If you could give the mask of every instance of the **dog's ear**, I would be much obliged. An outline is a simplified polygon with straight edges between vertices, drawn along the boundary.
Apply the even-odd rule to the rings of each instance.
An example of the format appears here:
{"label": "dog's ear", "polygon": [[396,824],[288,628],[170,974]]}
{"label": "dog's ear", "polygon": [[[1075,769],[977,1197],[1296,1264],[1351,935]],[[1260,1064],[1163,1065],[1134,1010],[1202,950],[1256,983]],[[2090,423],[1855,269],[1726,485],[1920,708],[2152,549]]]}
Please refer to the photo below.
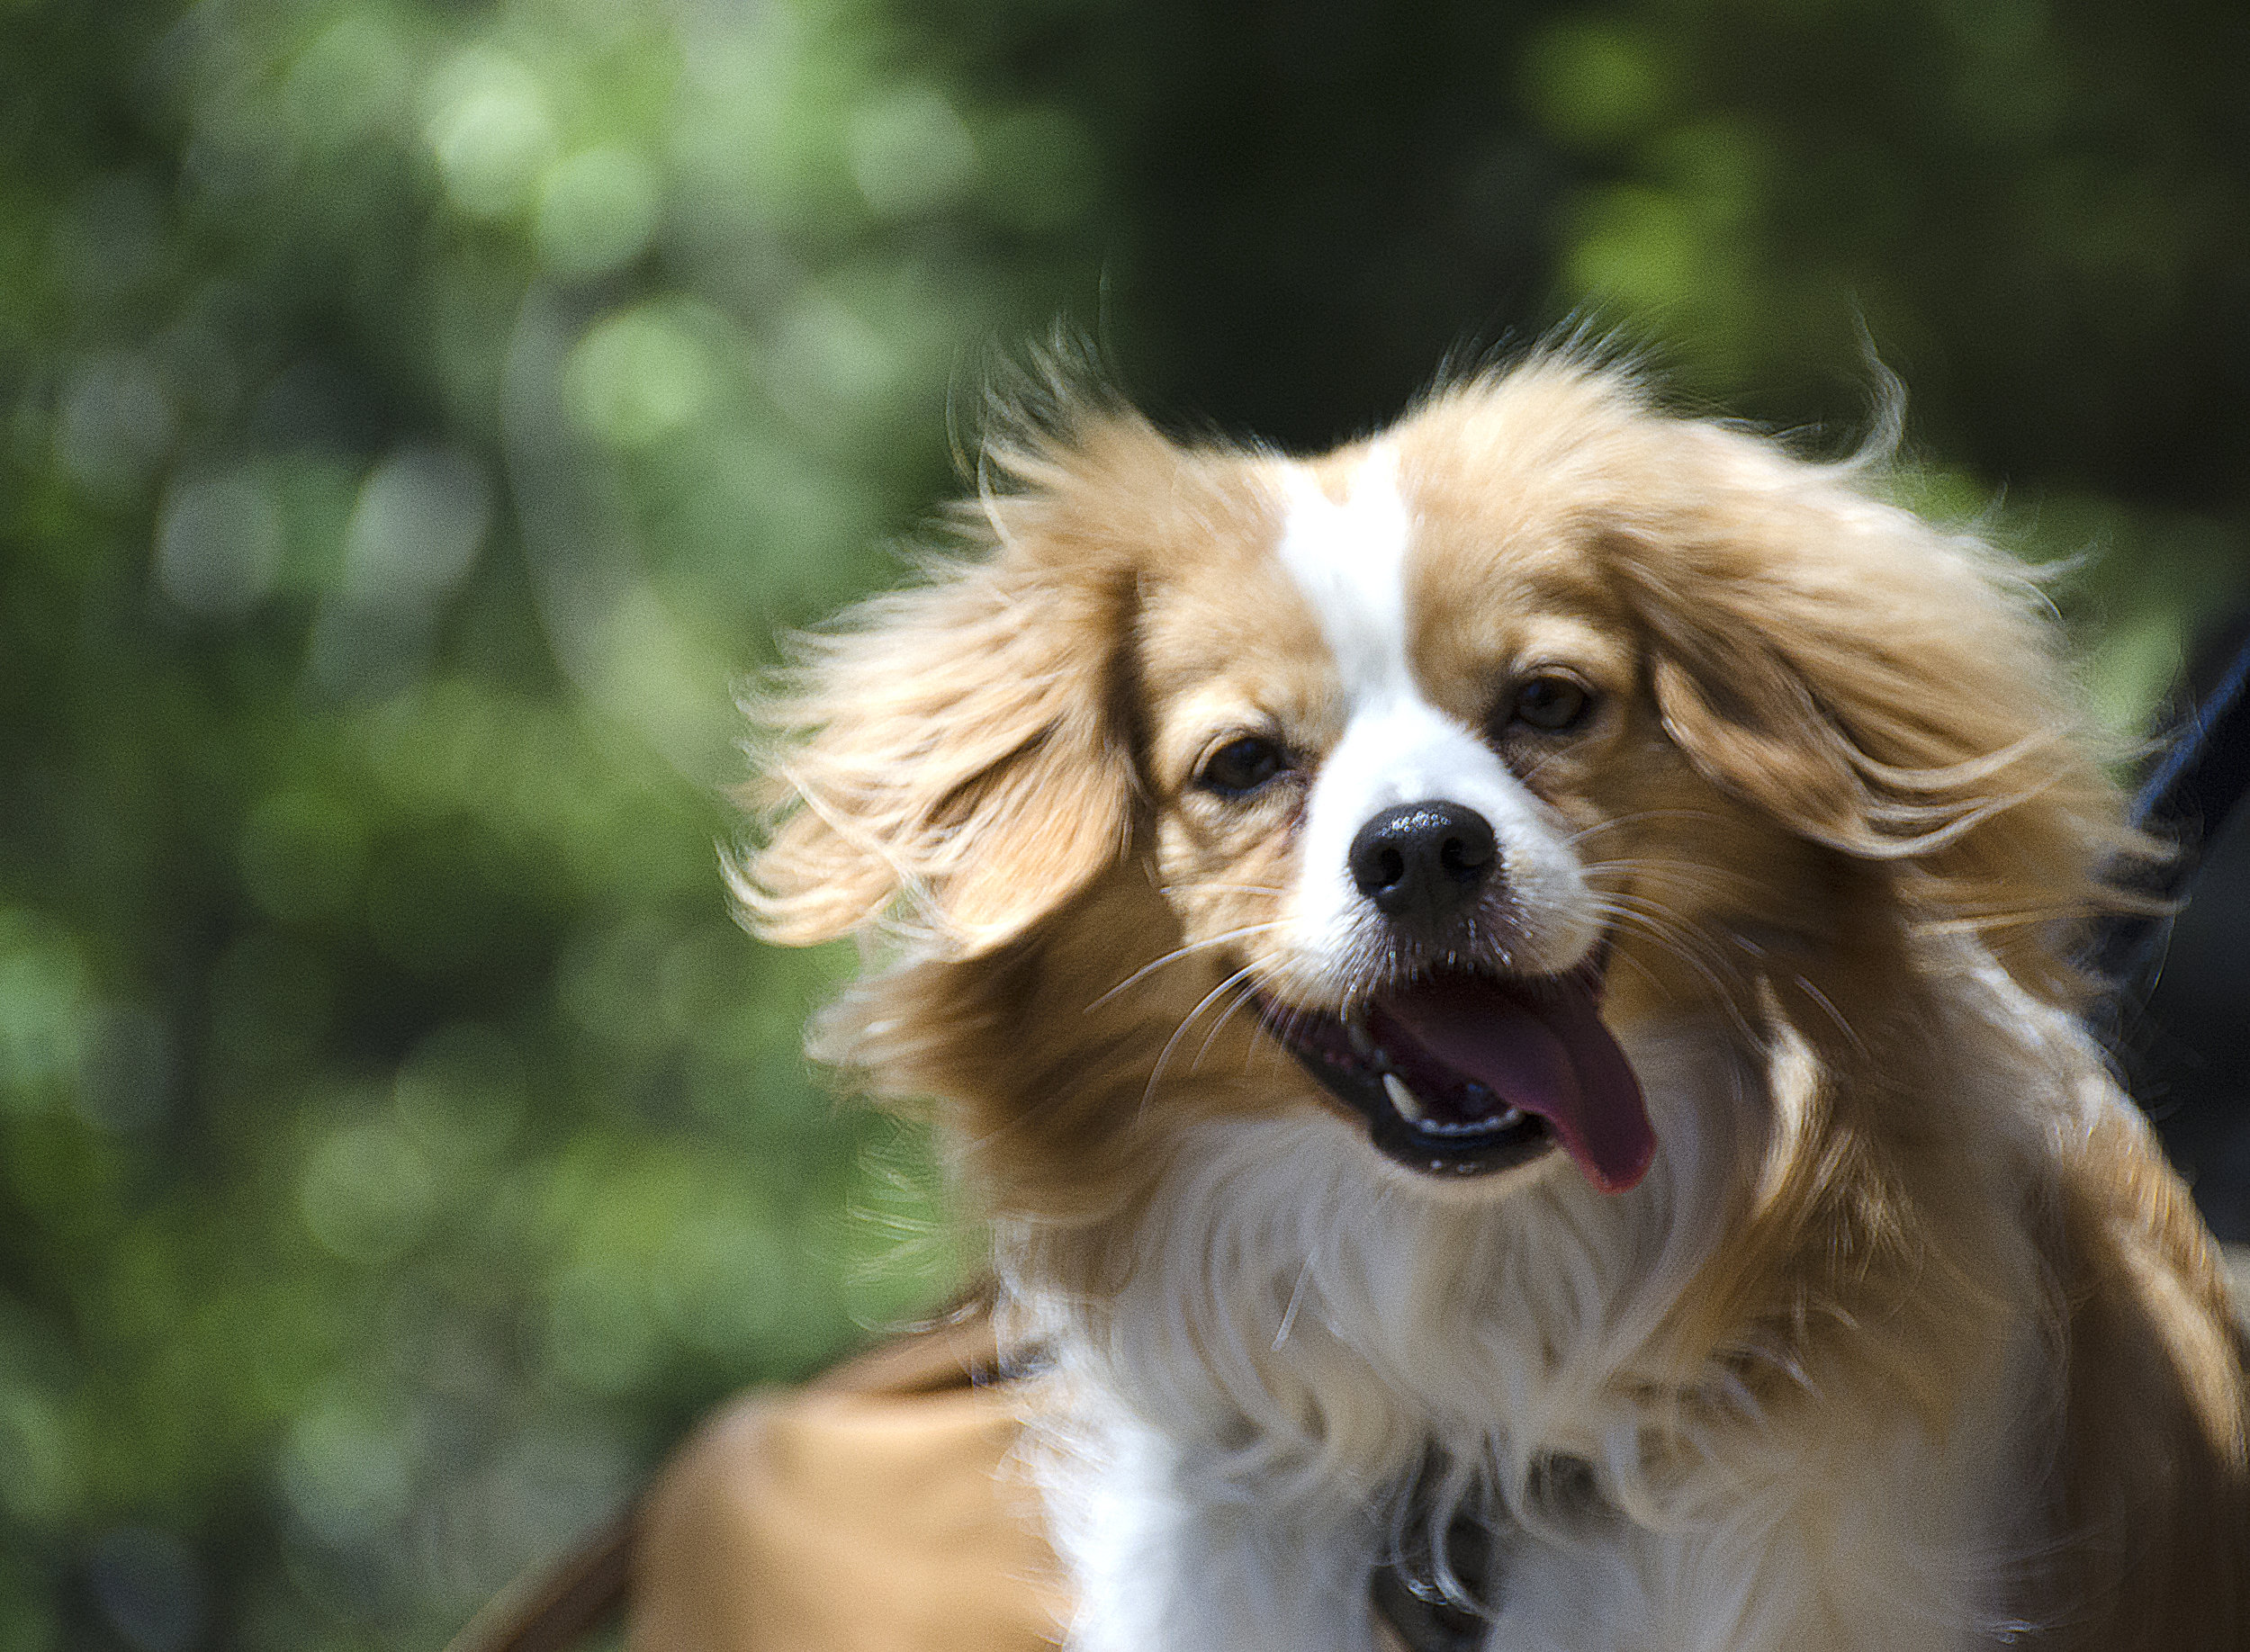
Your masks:
{"label": "dog's ear", "polygon": [[789,691],[751,708],[778,737],[765,756],[770,777],[753,798],[769,818],[767,842],[735,868],[735,891],[760,935],[788,944],[810,944],[891,921],[949,956],[973,956],[1004,944],[1074,895],[1127,849],[1136,785],[1115,683],[1122,595],[1043,570],[966,561],[937,567],[923,586],[866,603],[841,630],[813,639]]}
{"label": "dog's ear", "polygon": [[1660,651],[1652,662],[1652,684],[1664,728],[1698,770],[1801,834],[1824,842],[1840,843],[1850,838],[1865,814],[1868,799],[1842,734],[1822,712],[1803,680],[1780,656],[1750,638],[1723,656],[1701,639],[1691,639]]}
{"label": "dog's ear", "polygon": [[2085,918],[2137,903],[2120,880],[2152,847],[2126,823],[2120,795],[2095,758],[2050,625],[2024,571],[1976,541],[1937,531],[1907,512],[1868,498],[1839,468],[1806,464],[1737,432],[1692,426],[1682,434],[1703,447],[1678,502],[1643,512],[1620,559],[1650,642],[1650,682],[1665,731],[1699,772],[1799,836],[1896,870],[1895,885],[1926,928],[1976,931],[2020,982],[2051,997],[2080,990],[2072,955]]}

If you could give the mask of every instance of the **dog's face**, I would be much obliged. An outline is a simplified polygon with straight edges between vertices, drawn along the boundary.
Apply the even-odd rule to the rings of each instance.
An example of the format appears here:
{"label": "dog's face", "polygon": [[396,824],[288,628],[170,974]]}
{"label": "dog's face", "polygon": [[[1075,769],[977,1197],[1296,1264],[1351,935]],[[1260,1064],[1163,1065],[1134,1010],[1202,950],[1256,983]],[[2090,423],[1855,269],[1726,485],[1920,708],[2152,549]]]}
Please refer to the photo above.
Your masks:
{"label": "dog's face", "polygon": [[1612,1033],[1660,1015],[1742,1019],[1759,974],[1809,968],[1855,922],[1976,929],[2023,979],[2062,974],[2041,920],[2094,901],[2106,786],[2062,743],[2038,632],[1980,556],[1754,437],[1653,414],[1614,378],[1550,363],[1442,397],[1388,434],[1314,461],[1177,448],[1128,417],[1015,461],[1024,491],[988,503],[995,552],[882,606],[813,664],[805,697],[782,714],[810,734],[783,765],[797,806],[752,870],[747,899],[770,933],[814,939],[904,910],[922,935],[916,987],[883,1012],[886,1028],[925,1021],[896,1082],[941,1090],[1005,1089],[1012,1134],[1122,1137],[1222,1106],[1198,1073],[1254,1071],[1258,1106],[1325,1108],[1424,1183],[1497,1192],[1572,1168],[1605,1192],[1633,1187],[1658,1149],[1637,1077]]}
{"label": "dog's face", "polygon": [[1256,982],[1295,1008],[1336,1010],[1363,1004],[1378,989],[1453,965],[1552,977],[1584,963],[1598,932],[1573,834],[1595,820],[1588,787],[1629,723],[1636,666],[1621,617],[1585,574],[1546,548],[1500,547],[1479,559],[1477,607],[1444,605],[1426,541],[1444,533],[1430,506],[1410,504],[1399,447],[1387,442],[1316,469],[1278,460],[1253,469],[1245,482],[1271,495],[1262,541],[1234,569],[1149,593],[1140,638],[1150,789],[1158,807],[1160,866],[1198,941],[1231,932]]}
{"label": "dog's face", "polygon": [[1206,954],[1238,988],[1265,1032],[1365,1123],[1370,1142],[1393,1162],[1435,1178],[1478,1178],[1546,1162],[1559,1137],[1596,1185],[1620,1190],[1638,1180],[1654,1146],[1635,1079],[1597,1014],[1624,913],[1673,903],[1648,890],[1633,822],[1690,779],[1655,727],[1630,615],[1601,576],[1596,549],[1568,524],[1494,521],[1490,494],[1462,475],[1459,445],[1442,426],[1348,450],[1318,463],[1245,460],[1237,485],[1259,502],[1248,539],[1144,588],[1137,668],[1157,870],[1192,950]]}

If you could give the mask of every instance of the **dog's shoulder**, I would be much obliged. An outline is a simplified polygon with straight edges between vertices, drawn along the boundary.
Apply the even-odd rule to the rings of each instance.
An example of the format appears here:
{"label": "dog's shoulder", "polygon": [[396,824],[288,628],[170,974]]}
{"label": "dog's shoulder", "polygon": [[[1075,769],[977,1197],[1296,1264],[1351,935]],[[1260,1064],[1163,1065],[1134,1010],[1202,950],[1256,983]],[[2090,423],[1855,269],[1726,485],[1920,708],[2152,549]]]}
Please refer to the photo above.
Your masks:
{"label": "dog's shoulder", "polygon": [[2143,1117],[2120,1096],[2093,1114],[2060,1150],[2049,1259],[2065,1351],[2059,1443],[2053,1478],[2061,1619],[2070,1620],[2070,1599],[2102,1601],[2102,1610],[2060,1644],[2107,1648],[2227,1648],[2250,1643],[2250,1349],[2218,1248]]}

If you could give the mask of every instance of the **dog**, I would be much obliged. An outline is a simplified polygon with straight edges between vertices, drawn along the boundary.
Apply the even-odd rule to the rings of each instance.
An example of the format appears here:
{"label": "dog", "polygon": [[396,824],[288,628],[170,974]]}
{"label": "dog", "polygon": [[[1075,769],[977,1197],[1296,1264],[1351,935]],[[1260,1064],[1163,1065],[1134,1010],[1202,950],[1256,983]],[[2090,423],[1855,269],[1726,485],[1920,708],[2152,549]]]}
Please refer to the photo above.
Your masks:
{"label": "dog", "polygon": [[1082,1652],[1366,1652],[1418,1601],[1454,1646],[1510,1652],[2043,1648],[2217,1652],[2250,1646],[2250,1433],[2245,1351],[2210,1236],[2081,1019],[2088,920],[2134,905],[2133,872],[2157,850],[2129,826],[2035,582],[1989,547],[1885,501],[1886,454],[1818,463],[1745,428],[1670,412],[1629,368],[1552,350],[1440,388],[1384,433],[1315,458],[1167,437],[1112,397],[1058,394],[998,430],[953,550],[819,636],[764,704],[763,831],[733,880],[756,929],[791,945],[860,937],[868,967],[818,1025],[814,1049],[903,1106],[925,1097],[990,1228],[1004,1325],[1040,1359],[1028,1451],[1078,1602],[1066,1642]]}

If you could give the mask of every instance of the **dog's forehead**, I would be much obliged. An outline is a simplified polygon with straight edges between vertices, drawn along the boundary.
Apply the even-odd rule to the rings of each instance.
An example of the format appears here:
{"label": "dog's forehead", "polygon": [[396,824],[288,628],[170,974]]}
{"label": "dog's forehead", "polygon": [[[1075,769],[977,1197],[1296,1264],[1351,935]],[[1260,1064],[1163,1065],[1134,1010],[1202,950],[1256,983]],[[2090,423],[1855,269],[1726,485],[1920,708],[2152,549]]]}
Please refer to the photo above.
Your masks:
{"label": "dog's forehead", "polygon": [[1610,607],[1590,552],[1583,512],[1559,509],[1539,477],[1516,477],[1464,448],[1452,429],[1418,423],[1311,459],[1245,455],[1226,480],[1239,507],[1226,513],[1229,530],[1172,548],[1144,581],[1140,634],[1148,688],[1174,699],[1215,683],[1289,682],[1288,698],[1305,699],[1316,687],[1302,680],[1317,665],[1320,692],[1352,698],[1380,688],[1485,671],[1554,615],[1600,616]]}
{"label": "dog's forehead", "polygon": [[1321,468],[1284,461],[1275,463],[1269,481],[1284,504],[1274,554],[1300,598],[1311,609],[1340,677],[1350,689],[1372,687],[1407,669],[1408,568],[1417,536],[1415,516],[1400,487],[1398,448],[1385,440]]}
{"label": "dog's forehead", "polygon": [[1228,508],[1205,514],[1184,542],[1152,547],[1139,567],[1138,636],[1143,677],[1151,691],[1174,698],[1220,678],[1262,676],[1323,658],[1327,652],[1315,612],[1295,588],[1274,552],[1286,522],[1284,503],[1263,474],[1263,462],[1245,459],[1226,480]]}
{"label": "dog's forehead", "polygon": [[1448,444],[1411,429],[1340,453],[1318,466],[1282,465],[1272,481],[1286,503],[1274,551],[1295,594],[1311,608],[1346,678],[1364,686],[1403,664],[1420,678],[1445,672],[1464,651],[1490,663],[1558,615],[1607,617],[1616,608],[1595,550],[1599,533],[1593,515],[1561,508],[1539,478],[1514,475],[1502,464],[1480,465]]}

